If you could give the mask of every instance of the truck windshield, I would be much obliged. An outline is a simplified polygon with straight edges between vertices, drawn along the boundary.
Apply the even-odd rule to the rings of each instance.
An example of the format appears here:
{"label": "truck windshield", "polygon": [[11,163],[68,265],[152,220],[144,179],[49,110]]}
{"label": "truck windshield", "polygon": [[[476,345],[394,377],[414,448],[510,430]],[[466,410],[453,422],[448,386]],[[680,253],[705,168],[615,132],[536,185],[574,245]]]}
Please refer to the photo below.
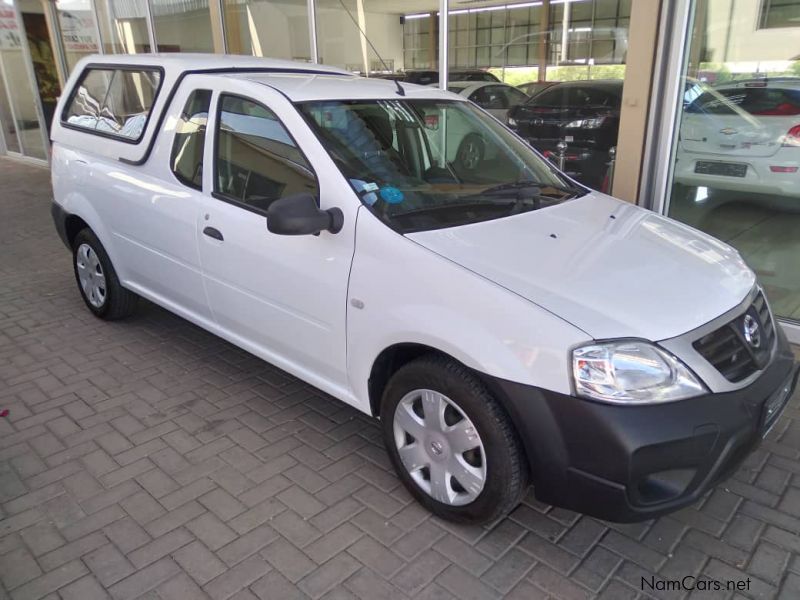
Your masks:
{"label": "truck windshield", "polygon": [[358,100],[314,101],[299,103],[298,108],[362,201],[373,213],[394,230],[405,233],[450,227],[510,216],[557,204],[584,194],[586,190],[571,182],[493,118],[466,102],[416,99]]}

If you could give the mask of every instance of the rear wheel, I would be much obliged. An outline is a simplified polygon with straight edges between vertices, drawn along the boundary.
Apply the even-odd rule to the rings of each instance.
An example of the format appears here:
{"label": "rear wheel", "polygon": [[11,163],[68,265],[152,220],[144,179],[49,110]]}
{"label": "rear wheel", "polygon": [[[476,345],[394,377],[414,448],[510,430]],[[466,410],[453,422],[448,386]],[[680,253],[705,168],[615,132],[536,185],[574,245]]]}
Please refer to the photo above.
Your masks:
{"label": "rear wheel", "polygon": [[526,488],[527,468],[517,435],[506,413],[474,374],[460,363],[434,355],[414,360],[397,371],[387,385],[382,402],[381,413],[384,438],[392,461],[402,481],[420,503],[440,517],[456,521],[475,523],[491,522],[507,513],[518,504]]}
{"label": "rear wheel", "polygon": [[456,163],[459,169],[466,172],[471,172],[476,170],[480,165],[484,158],[485,150],[485,146],[484,142],[479,135],[473,133],[466,135],[459,145],[456,155]]}
{"label": "rear wheel", "polygon": [[80,293],[89,310],[98,317],[108,320],[120,319],[130,315],[133,311],[138,297],[132,292],[122,287],[108,255],[96,235],[86,227],[78,233],[73,244],[73,266]]}

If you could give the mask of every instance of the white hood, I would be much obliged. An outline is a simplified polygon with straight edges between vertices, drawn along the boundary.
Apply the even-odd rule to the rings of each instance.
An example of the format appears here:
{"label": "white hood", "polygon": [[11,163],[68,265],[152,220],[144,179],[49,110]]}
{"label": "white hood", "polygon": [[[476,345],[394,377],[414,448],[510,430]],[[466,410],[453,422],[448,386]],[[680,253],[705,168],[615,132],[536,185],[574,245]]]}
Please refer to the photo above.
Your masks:
{"label": "white hood", "polygon": [[568,321],[596,339],[623,337],[638,337],[657,341],[677,336],[700,326],[739,304],[755,284],[755,276],[733,248],[692,228],[649,211],[598,193],[593,193],[556,206],[505,218],[452,228],[409,234],[409,238],[436,253],[508,289]]}

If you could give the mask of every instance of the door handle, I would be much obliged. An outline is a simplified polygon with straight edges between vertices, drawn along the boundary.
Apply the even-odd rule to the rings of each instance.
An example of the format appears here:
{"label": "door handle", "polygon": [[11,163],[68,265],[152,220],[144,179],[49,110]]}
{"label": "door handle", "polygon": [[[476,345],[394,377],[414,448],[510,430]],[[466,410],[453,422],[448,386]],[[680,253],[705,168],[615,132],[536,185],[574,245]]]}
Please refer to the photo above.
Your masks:
{"label": "door handle", "polygon": [[220,241],[224,240],[222,233],[217,229],[213,227],[208,226],[203,229],[203,234],[207,236]]}

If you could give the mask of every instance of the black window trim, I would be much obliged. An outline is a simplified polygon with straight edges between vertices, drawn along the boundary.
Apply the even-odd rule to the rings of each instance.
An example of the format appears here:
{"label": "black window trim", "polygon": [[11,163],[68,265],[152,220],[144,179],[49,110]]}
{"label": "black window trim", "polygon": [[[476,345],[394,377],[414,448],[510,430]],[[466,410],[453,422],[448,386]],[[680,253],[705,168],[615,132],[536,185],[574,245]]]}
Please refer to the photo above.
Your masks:
{"label": "black window trim", "polygon": [[[170,150],[170,155],[169,170],[177,182],[182,185],[196,191],[203,192],[203,182],[202,177],[199,188],[185,181],[178,176],[174,169],[172,164],[173,158],[174,145],[178,132],[176,131],[172,137],[172,144]],[[209,102],[209,111],[210,113],[213,103],[215,90],[201,87],[193,88],[186,98],[187,100],[194,94],[199,91],[206,91],[210,93]],[[205,137],[204,139],[202,155],[202,161],[203,169],[205,169]],[[208,128],[206,125],[206,133],[208,132]]]}
{"label": "black window trim", "polygon": [[[60,115],[60,125],[68,129],[133,145],[139,145],[146,136],[149,126],[151,117],[158,102],[165,76],[165,70],[162,66],[144,64],[89,63],[84,68],[72,89]],[[141,134],[135,139],[107,132],[90,129],[69,123],[66,119],[67,113],[75,98],[81,85],[91,70],[122,71],[154,71],[159,73],[159,82],[153,97],[153,101],[147,115]],[[112,81],[109,85],[109,91],[113,80],[112,76]]]}
{"label": "black window trim", "polygon": [[262,102],[250,97],[234,93],[216,91],[216,104],[214,128],[213,155],[212,159],[213,169],[213,181],[211,196],[216,199],[265,217],[268,211],[255,207],[222,192],[218,191],[218,178],[219,136],[223,98],[228,97],[238,98],[259,106],[273,114],[291,139],[298,151],[308,164],[310,173],[313,175],[318,193],[316,199],[318,207],[320,206],[321,187],[319,178],[311,162],[289,129],[275,111],[271,109]]}

